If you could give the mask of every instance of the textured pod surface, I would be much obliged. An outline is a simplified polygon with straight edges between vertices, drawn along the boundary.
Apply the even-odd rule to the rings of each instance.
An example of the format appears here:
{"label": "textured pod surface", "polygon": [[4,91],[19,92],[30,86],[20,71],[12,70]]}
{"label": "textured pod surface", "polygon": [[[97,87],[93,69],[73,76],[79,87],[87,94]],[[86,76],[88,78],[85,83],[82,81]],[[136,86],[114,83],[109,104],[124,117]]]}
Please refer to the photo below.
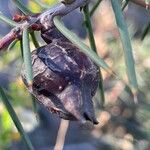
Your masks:
{"label": "textured pod surface", "polygon": [[[47,31],[46,40],[43,38],[46,42],[48,36],[48,39],[51,39],[47,41],[48,45],[39,48],[32,52],[32,57],[33,79],[33,83],[32,87],[29,87],[26,81],[25,71],[23,67],[22,76],[23,80],[28,89],[37,99],[41,103],[50,111],[59,115],[59,117],[70,120],[79,120],[82,122],[88,120],[96,124],[98,123],[95,116],[94,108],[92,98],[95,94],[96,90],[98,86],[98,77],[99,71],[97,66],[84,54],[76,47],[59,33],[58,34],[56,30],[52,30],[53,33]],[[52,39],[52,35],[55,36]],[[45,35],[41,36],[45,37]]]}

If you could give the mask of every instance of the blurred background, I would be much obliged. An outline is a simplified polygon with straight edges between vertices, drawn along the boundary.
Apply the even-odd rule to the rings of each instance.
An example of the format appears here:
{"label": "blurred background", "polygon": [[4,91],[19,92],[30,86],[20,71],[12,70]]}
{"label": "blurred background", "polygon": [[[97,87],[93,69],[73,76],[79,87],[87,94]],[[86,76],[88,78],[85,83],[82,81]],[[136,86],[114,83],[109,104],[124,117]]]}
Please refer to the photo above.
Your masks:
{"label": "blurred background", "polygon": [[[128,6],[124,9],[124,14],[127,22],[132,44],[135,61],[137,77],[140,91],[138,94],[138,104],[134,103],[132,95],[129,89],[125,86],[123,82],[115,79],[114,77],[102,70],[104,80],[105,98],[105,103],[103,108],[100,99],[99,90],[94,98],[96,112],[99,123],[91,129],[87,129],[81,126],[81,124],[77,122],[70,122],[66,137],[64,150],[84,150],[82,149],[91,150],[150,150],[150,80],[150,34],[147,34],[145,38],[141,40],[142,35],[145,28],[150,22],[150,10],[147,10],[139,6],[129,2]],[[52,150],[56,140],[57,134],[59,127],[60,119],[54,115],[51,115],[45,108],[38,104],[38,114],[35,114],[32,107],[32,100],[21,79],[20,74],[22,62],[21,58],[19,41],[14,48],[6,52],[0,53],[0,86],[4,87],[7,91],[14,108],[25,130],[28,134],[36,150]],[[113,12],[109,0],[103,0],[99,6],[91,19],[98,53],[121,78],[127,80],[126,71],[122,47]],[[20,136],[11,119],[6,109],[0,99],[0,150],[26,150]],[[79,10],[76,10],[63,18],[64,23],[69,29],[73,31],[88,44],[88,38],[83,24],[84,19]],[[20,13],[10,0],[0,0],[0,12],[9,17],[10,19],[15,13]],[[23,0],[24,4],[28,6],[33,12],[42,12],[41,8],[31,0]],[[9,32],[11,28],[2,22],[0,22],[0,37],[2,37]],[[53,0],[43,0],[46,4],[52,5],[58,1]],[[32,51],[36,48],[31,44]],[[92,0],[91,7],[96,1]],[[41,46],[43,41],[39,38]]]}

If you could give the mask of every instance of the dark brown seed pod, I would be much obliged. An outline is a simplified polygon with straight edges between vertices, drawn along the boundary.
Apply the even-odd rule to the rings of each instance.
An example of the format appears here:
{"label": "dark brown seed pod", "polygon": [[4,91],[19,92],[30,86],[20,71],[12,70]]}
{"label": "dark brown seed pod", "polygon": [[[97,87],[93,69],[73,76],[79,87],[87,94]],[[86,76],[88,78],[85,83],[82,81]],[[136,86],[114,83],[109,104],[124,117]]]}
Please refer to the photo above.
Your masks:
{"label": "dark brown seed pod", "polygon": [[[95,94],[98,84],[99,68],[92,62],[90,58],[83,53],[69,41],[59,32],[55,29],[52,29],[47,32],[43,33],[44,40],[49,44],[45,46],[39,48],[32,52],[33,81],[32,87],[29,87],[26,81],[25,71],[23,68],[22,74],[23,80],[28,89],[37,99],[41,103],[50,111],[59,115],[59,117],[69,120],[78,120],[82,122],[90,121],[95,124],[99,123],[96,119],[94,109],[92,98]],[[45,39],[46,34],[46,41]]]}
{"label": "dark brown seed pod", "polygon": [[62,3],[66,5],[68,4],[72,4],[75,0],[61,0]]}

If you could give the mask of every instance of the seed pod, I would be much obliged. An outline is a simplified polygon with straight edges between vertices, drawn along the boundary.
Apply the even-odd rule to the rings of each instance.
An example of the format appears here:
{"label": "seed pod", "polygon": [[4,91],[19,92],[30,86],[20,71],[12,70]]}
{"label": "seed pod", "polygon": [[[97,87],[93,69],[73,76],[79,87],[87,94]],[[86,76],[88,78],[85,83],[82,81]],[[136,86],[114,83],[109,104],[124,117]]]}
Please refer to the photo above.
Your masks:
{"label": "seed pod", "polygon": [[90,121],[94,124],[97,124],[99,122],[96,120],[92,98],[95,94],[96,90],[98,86],[98,78],[99,70],[97,66],[92,62],[90,58],[83,53],[68,40],[59,32],[54,28],[42,34],[43,39],[49,44],[45,46],[39,48],[32,52],[32,57],[33,79],[33,83],[32,87],[29,87],[26,81],[25,71],[23,67],[22,76],[23,80],[28,89],[37,99],[41,103],[50,111],[54,113],[58,114],[59,117],[69,120],[78,120],[82,122]]}
{"label": "seed pod", "polygon": [[66,5],[69,4],[71,4],[76,1],[74,0],[61,0],[62,3]]}

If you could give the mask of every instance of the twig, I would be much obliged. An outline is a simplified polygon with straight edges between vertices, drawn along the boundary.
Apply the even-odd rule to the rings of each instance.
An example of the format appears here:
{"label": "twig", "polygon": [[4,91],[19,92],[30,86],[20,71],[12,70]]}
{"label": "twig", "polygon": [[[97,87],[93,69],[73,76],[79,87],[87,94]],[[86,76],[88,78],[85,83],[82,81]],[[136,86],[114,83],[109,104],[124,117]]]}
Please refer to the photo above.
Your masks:
{"label": "twig", "polygon": [[55,17],[54,19],[54,23],[58,30],[67,38],[75,45],[84,53],[91,58],[92,61],[93,59],[93,63],[94,62],[99,66],[103,68],[105,70],[111,74],[112,74],[116,76],[114,72],[111,69],[107,63],[100,57],[90,48],[82,42],[82,41],[79,37],[64,26],[61,22],[58,17]]}
{"label": "twig", "polygon": [[23,31],[23,35],[22,39],[23,45],[23,56],[25,68],[26,71],[27,81],[30,87],[32,84],[33,77],[32,70],[31,56],[30,49],[29,36],[28,31],[28,27],[26,26]]}
{"label": "twig", "polygon": [[56,143],[54,147],[54,150],[63,150],[65,139],[66,135],[69,125],[69,121],[67,120],[61,119],[60,125],[57,136]]}
{"label": "twig", "polygon": [[[47,29],[53,26],[53,18],[56,16],[62,16],[66,15],[75,9],[79,7],[81,7],[85,5],[88,1],[89,0],[76,0],[76,1],[68,5],[66,5],[62,3],[60,3],[51,8],[46,11],[42,13],[37,15],[27,16],[27,20],[26,20],[19,24],[17,24],[17,26],[10,31],[11,32],[7,34],[6,37],[2,38],[0,41],[0,50],[6,48],[4,47],[9,46],[9,45],[4,43],[8,43],[8,38],[8,36],[11,42],[15,40],[14,38],[14,34],[11,33],[14,32],[16,33],[16,37],[21,36],[22,34],[23,29],[27,26],[29,29],[29,26],[32,30],[32,27],[33,25],[42,26],[43,29]],[[31,32],[33,30],[29,31]],[[17,2],[19,2],[18,0]],[[19,31],[21,32],[18,32]],[[10,41],[9,43],[10,44]]]}

